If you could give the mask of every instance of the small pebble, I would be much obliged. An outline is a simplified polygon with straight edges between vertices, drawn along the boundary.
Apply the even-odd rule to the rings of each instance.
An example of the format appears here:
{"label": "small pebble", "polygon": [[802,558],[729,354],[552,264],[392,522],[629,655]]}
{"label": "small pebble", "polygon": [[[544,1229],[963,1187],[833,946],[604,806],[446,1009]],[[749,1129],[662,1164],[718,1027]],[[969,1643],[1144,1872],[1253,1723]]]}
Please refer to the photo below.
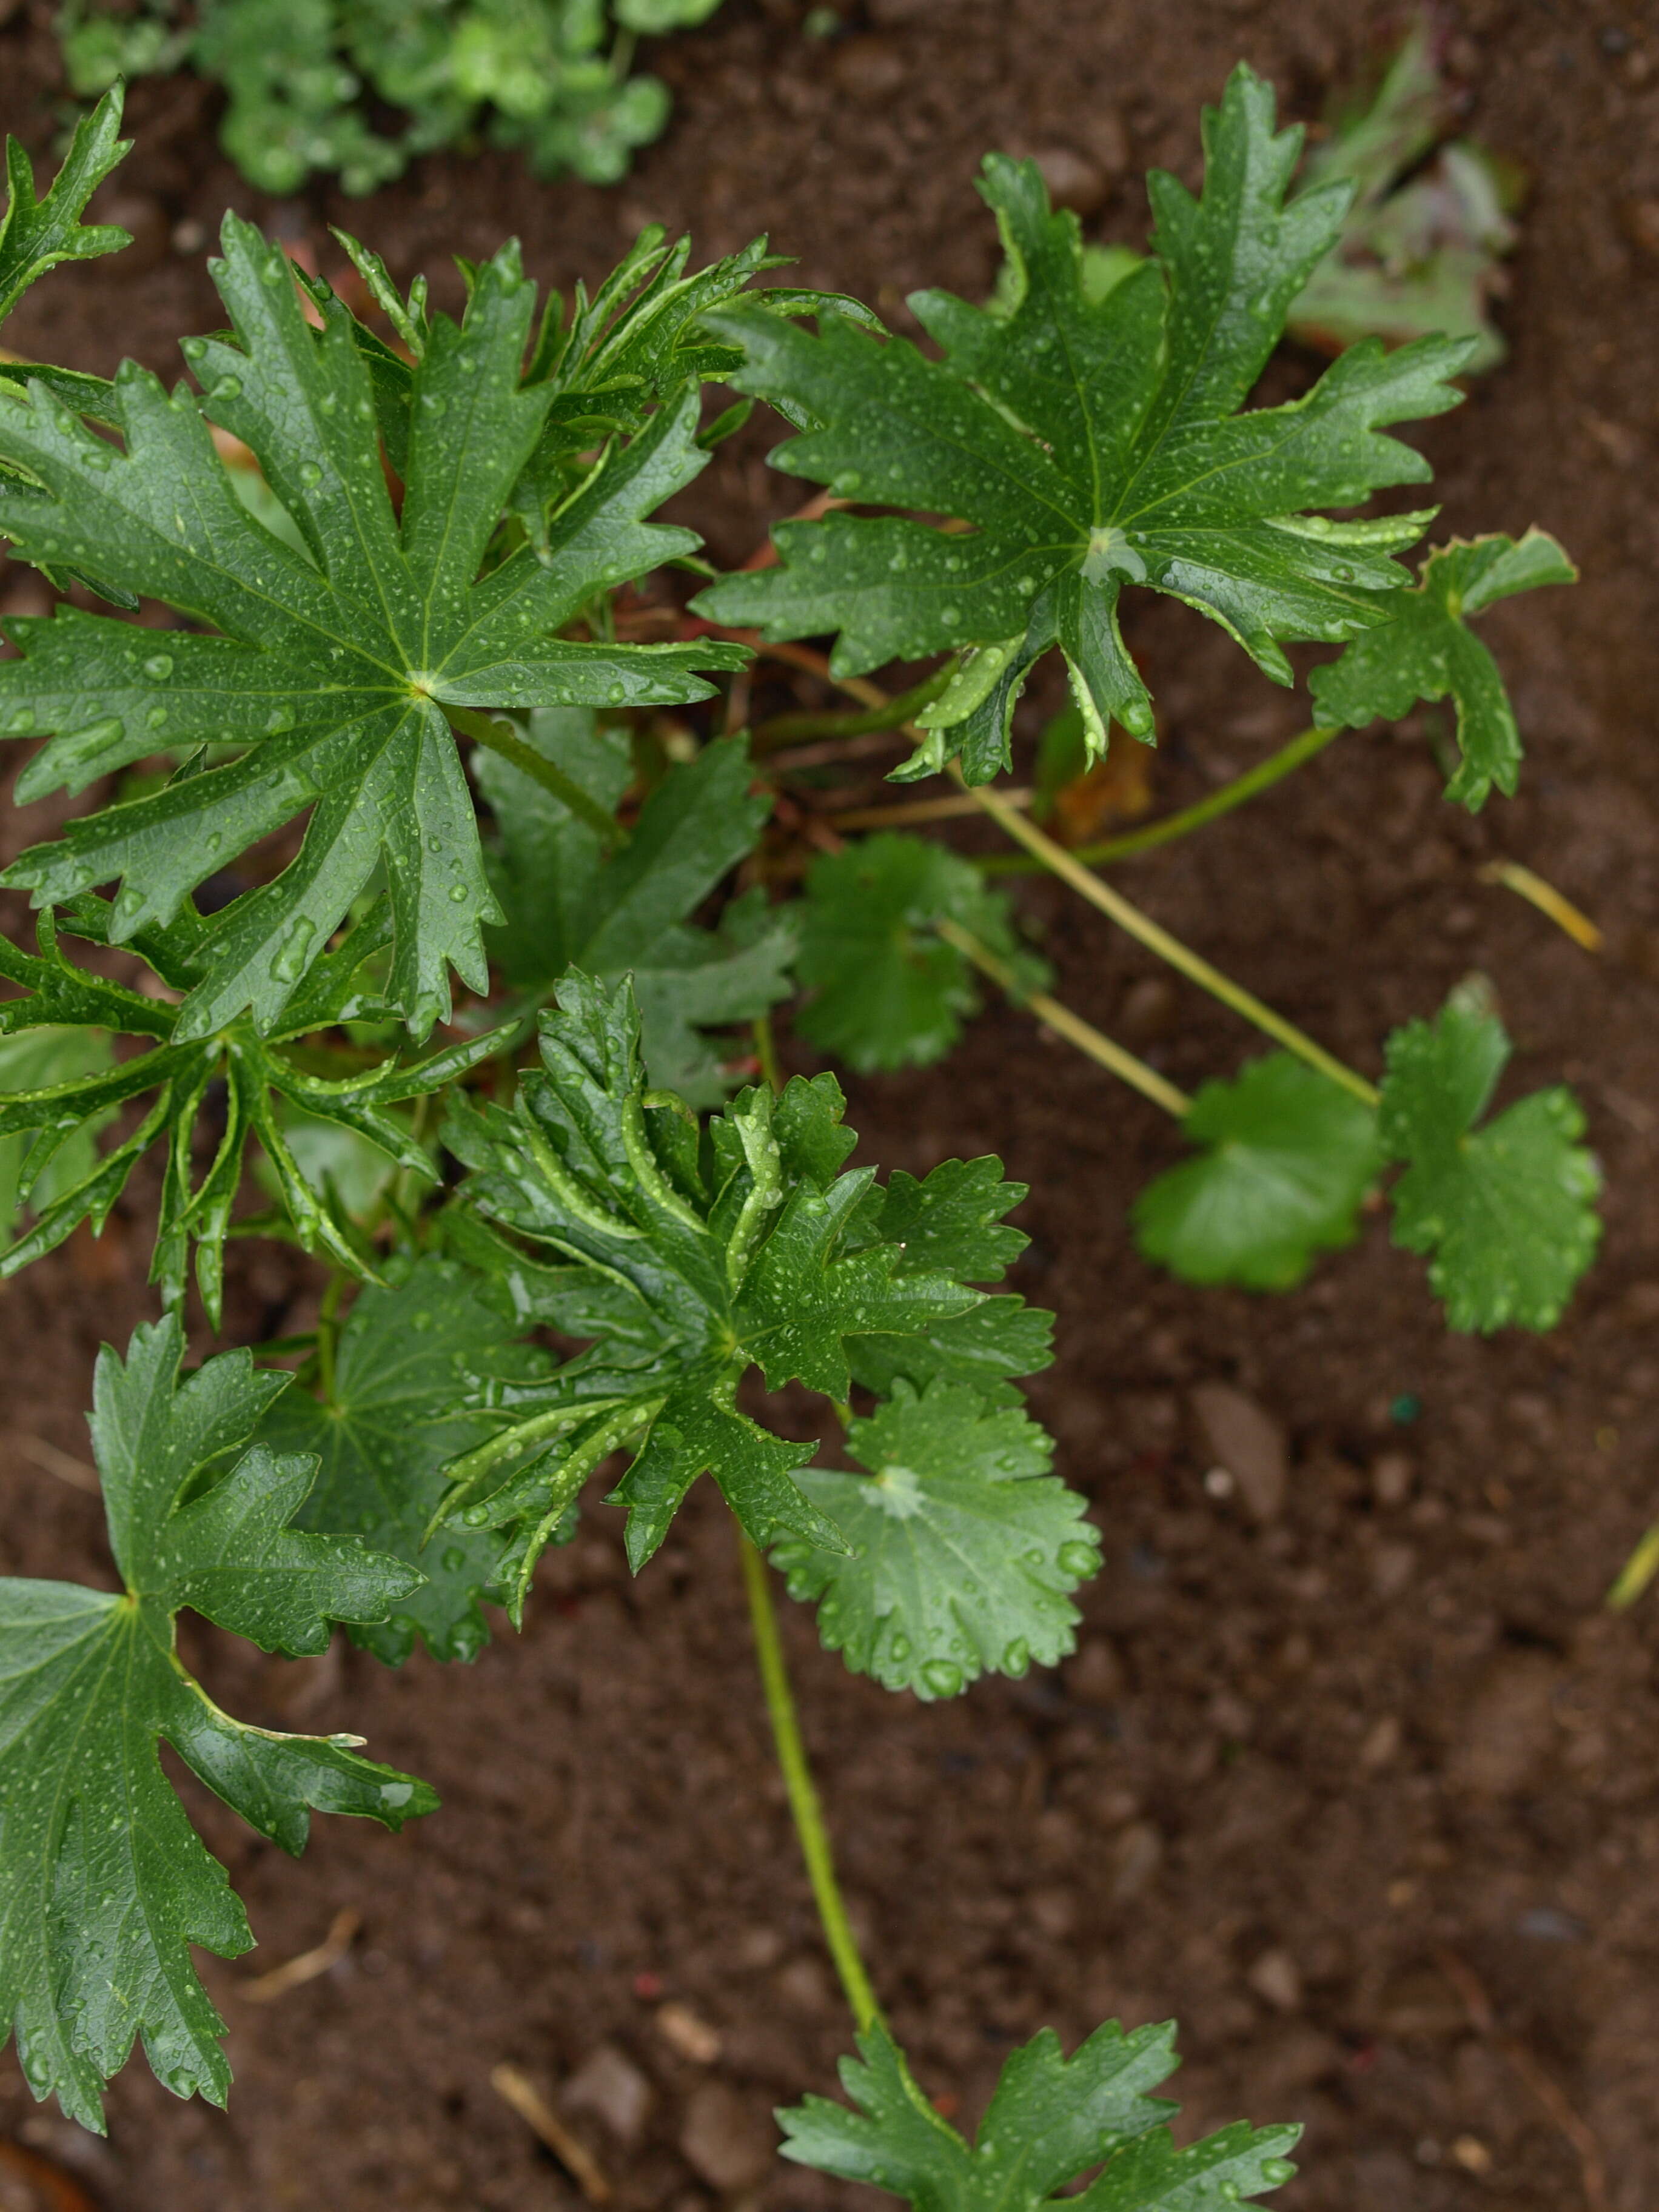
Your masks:
{"label": "small pebble", "polygon": [[1264,1522],[1277,1517],[1284,1510],[1288,1486],[1288,1443],[1282,1425],[1254,1399],[1230,1385],[1210,1382],[1195,1387],[1189,1400],[1212,1460],[1233,1476],[1245,1506],[1255,1518]]}

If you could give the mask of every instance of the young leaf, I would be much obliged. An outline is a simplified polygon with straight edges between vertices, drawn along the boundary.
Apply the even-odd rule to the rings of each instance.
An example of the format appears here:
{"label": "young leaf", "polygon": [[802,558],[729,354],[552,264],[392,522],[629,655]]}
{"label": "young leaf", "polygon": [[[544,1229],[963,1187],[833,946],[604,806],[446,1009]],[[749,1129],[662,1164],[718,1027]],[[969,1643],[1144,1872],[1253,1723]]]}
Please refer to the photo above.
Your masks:
{"label": "young leaf", "polygon": [[[99,1233],[137,1162],[152,1146],[163,1147],[165,1161],[151,1275],[170,1308],[183,1300],[193,1243],[196,1282],[216,1327],[222,1309],[223,1253],[249,1146],[262,1148],[283,1215],[299,1243],[362,1280],[374,1275],[346,1208],[325,1173],[308,1172],[288,1134],[288,1109],[363,1143],[429,1185],[439,1171],[390,1108],[442,1089],[495,1048],[494,1036],[476,1037],[406,1067],[389,1060],[364,1072],[331,1079],[309,1072],[283,1044],[314,1030],[385,1010],[357,975],[366,959],[385,948],[384,909],[368,917],[340,949],[320,960],[274,1036],[261,1036],[246,1016],[205,1037],[185,1038],[175,995],[201,973],[205,927],[189,905],[168,929],[152,927],[134,943],[168,992],[155,999],[92,975],[65,958],[50,909],[39,917],[37,956],[0,939],[0,975],[30,994],[0,1004],[0,1036],[78,1035],[89,1064],[77,1073],[66,1066],[46,1082],[0,1093],[0,1143],[29,1136],[34,1221],[0,1254],[0,1277],[11,1275],[64,1241],[83,1218]],[[63,922],[64,930],[106,942],[114,920],[106,902],[84,895]],[[100,1158],[91,1138],[125,1103],[149,1101],[131,1133]],[[107,1046],[112,1032],[145,1039],[150,1049],[115,1063]],[[211,1156],[198,1181],[194,1168],[198,1135],[206,1135]]]}
{"label": "young leaf", "polygon": [[[1207,2212],[1211,2206],[1258,2196],[1291,2179],[1296,2170],[1285,2156],[1301,2133],[1294,2125],[1261,2129],[1238,2123],[1176,2151],[1165,2121],[1178,2107],[1149,2094],[1176,2069],[1173,2022],[1127,2033],[1109,2021],[1066,2060],[1053,2030],[1045,2029],[1008,2057],[976,2142],[971,2145],[942,2118],[919,2088],[899,2048],[880,2025],[858,2037],[859,2058],[842,2061],[842,2082],[856,2111],[814,2095],[776,2116],[787,2136],[781,2155],[842,2179],[866,2184],[905,2199],[918,2212],[1036,2212],[1062,2201],[1091,2212]],[[1086,2190],[1060,2200],[1056,2191],[1103,2160],[1103,2169]]]}
{"label": "young leaf", "polygon": [[173,2091],[223,2103],[230,2075],[219,2040],[224,2027],[191,1963],[191,1944],[234,1958],[252,1944],[241,1905],[190,1826],[157,1757],[160,1739],[258,1831],[297,1855],[307,1838],[308,1808],[368,1815],[394,1829],[437,1802],[424,1784],[357,1756],[354,1737],[308,1738],[246,1727],[219,1710],[179,1662],[173,1616],[185,1606],[273,1652],[321,1653],[334,1620],[377,1621],[417,1586],[417,1571],[344,1537],[293,1534],[288,1526],[311,1484],[314,1463],[245,1444],[287,1376],[255,1370],[246,1351],[216,1357],[179,1382],[183,1328],[173,1316],[136,1330],[125,1363],[107,1346],[98,1361],[92,1434],[122,1595],[53,1581],[0,1580],[0,2021],[15,2027],[21,2069],[38,2099],[55,2091],[66,2114],[101,2129],[100,2084],[122,2066],[138,2035],[158,2075]]}
{"label": "young leaf", "polygon": [[1287,306],[1336,235],[1351,192],[1340,184],[1285,199],[1301,134],[1274,134],[1273,92],[1241,64],[1205,125],[1206,179],[1201,202],[1164,173],[1152,175],[1155,258],[1103,292],[1087,281],[1075,216],[1051,211],[1037,165],[988,156],[981,190],[996,213],[1009,265],[996,300],[983,310],[939,292],[917,295],[910,303],[945,356],[933,362],[902,339],[879,345],[831,315],[815,339],[750,304],[710,313],[708,326],[744,349],[738,388],[805,411],[808,432],[781,450],[776,465],[852,498],[947,516],[969,531],[841,513],[779,529],[780,567],[723,580],[696,603],[716,621],[760,625],[768,639],[838,631],[831,666],[839,676],[945,649],[965,648],[954,684],[918,720],[929,738],[903,774],[929,773],[957,750],[969,780],[982,782],[1006,763],[1012,709],[1032,665],[1053,646],[1061,649],[1093,754],[1104,751],[1109,722],[1150,740],[1152,705],[1118,632],[1118,600],[1127,582],[1182,599],[1221,623],[1276,682],[1292,682],[1283,641],[1351,639],[1387,618],[1389,596],[1407,580],[1391,556],[1421,536],[1425,515],[1334,521],[1310,510],[1354,506],[1381,487],[1426,479],[1427,461],[1382,430],[1451,407],[1467,343],[1427,338],[1387,356],[1376,341],[1352,348],[1299,400],[1274,409],[1238,412],[1282,331]]}
{"label": "young leaf", "polygon": [[868,1474],[809,1468],[796,1480],[848,1540],[851,1555],[829,1553],[789,1537],[771,1553],[795,1599],[817,1601],[820,1638],[856,1672],[872,1674],[890,1690],[909,1689],[924,1700],[956,1695],[986,1670],[1021,1677],[1033,1662],[1051,1666],[1073,1648],[1077,1614],[1066,1595],[1098,1570],[1098,1535],[1082,1517],[1085,1502],[1048,1474],[1051,1440],[1020,1409],[991,1410],[972,1389],[939,1382],[922,1394],[902,1382],[872,1419],[851,1423],[847,1448]]}
{"label": "young leaf", "polygon": [[1490,315],[1491,302],[1505,288],[1500,258],[1513,248],[1517,233],[1506,210],[1513,196],[1498,162],[1471,141],[1445,144],[1427,166],[1419,166],[1445,131],[1456,102],[1436,61],[1437,33],[1425,17],[1413,26],[1373,96],[1338,117],[1304,167],[1306,184],[1352,180],[1356,197],[1338,241],[1291,305],[1288,328],[1296,337],[1334,351],[1370,333],[1395,343],[1433,332],[1475,340],[1467,371],[1478,374],[1502,361],[1507,349]]}
{"label": "young leaf", "polygon": [[[488,940],[492,960],[505,981],[533,1002],[545,1001],[565,968],[574,965],[611,985],[632,974],[648,1080],[702,1108],[717,1103],[729,1090],[707,1028],[755,1018],[787,994],[795,936],[792,918],[754,894],[730,903],[713,931],[688,920],[729,870],[752,850],[769,812],[769,799],[752,795],[745,739],[714,739],[692,762],[675,765],[643,805],[627,848],[608,858],[597,832],[530,776],[496,755],[475,755],[474,775],[496,817],[501,845],[488,860],[492,888],[507,920]],[[632,776],[626,732],[598,730],[590,712],[571,709],[532,715],[527,740],[557,763],[607,813],[614,810]]]}
{"label": "young leaf", "polygon": [[[495,1267],[509,1297],[568,1335],[600,1340],[543,1383],[503,1386],[489,1395],[501,1433],[454,1463],[444,1514],[462,1526],[507,1531],[500,1575],[517,1615],[538,1552],[600,1460],[622,1448],[632,1462],[611,1495],[629,1510],[628,1548],[636,1569],[656,1550],[691,1482],[710,1471],[752,1540],[763,1546],[787,1531],[827,1552],[842,1548],[842,1535],[793,1478],[812,1448],[775,1438],[737,1409],[736,1389],[752,1366],[772,1389],[794,1379],[844,1402],[866,1346],[927,1366],[930,1334],[956,1318],[1015,1302],[985,1297],[886,1237],[872,1170],[841,1170],[853,1136],[841,1126],[842,1097],[831,1077],[793,1080],[776,1103],[764,1088],[742,1092],[701,1136],[682,1101],[645,1089],[637,1012],[627,981],[612,991],[573,970],[560,985],[560,1012],[542,1018],[542,1071],[525,1077],[514,1112],[454,1103],[446,1139],[472,1172],[461,1194],[471,1210],[564,1263],[524,1270],[504,1245]],[[490,1269],[487,1249],[468,1254]]]}
{"label": "young leaf", "polygon": [[1275,1053],[1249,1062],[1235,1079],[1207,1082],[1198,1092],[1182,1123],[1183,1133],[1204,1151],[1154,1180],[1137,1199],[1132,1213],[1140,1251],[1186,1281],[1204,1285],[1231,1283],[1257,1290],[1288,1289],[1304,1280],[1318,1251],[1341,1249],[1358,1235],[1358,1210],[1381,1164],[1376,1111],[1287,1053]]}
{"label": "young leaf", "polygon": [[1489,1333],[1506,1324],[1541,1331],[1553,1327],[1596,1249],[1601,1226],[1593,1206],[1601,1180],[1594,1156],[1576,1141],[1585,1127],[1582,1109],[1565,1086],[1534,1093],[1478,1127],[1511,1048],[1501,1023],[1470,992],[1459,992],[1432,1022],[1413,1021],[1388,1039],[1380,1118],[1380,1135],[1387,1157],[1408,1164],[1391,1192],[1395,1243],[1431,1255],[1429,1277],[1454,1328]]}
{"label": "young leaf", "polygon": [[392,1286],[365,1289],[354,1304],[334,1350],[331,1395],[321,1401],[296,1388],[277,1398],[260,1425],[258,1440],[276,1451],[314,1455],[319,1473],[298,1521],[307,1529],[356,1531],[379,1551],[420,1568],[427,1577],[385,1621],[351,1628],[352,1638],[388,1664],[402,1664],[419,1636],[438,1659],[472,1659],[489,1638],[480,1601],[488,1593],[501,1547],[499,1538],[453,1528],[424,1547],[432,1512],[445,1491],[442,1468],[491,1433],[494,1423],[465,1403],[482,1375],[526,1382],[544,1375],[551,1363],[534,1347],[513,1344],[518,1328],[480,1295],[479,1279],[452,1261],[428,1255],[415,1261]]}
{"label": "young leaf", "polygon": [[[209,393],[202,403],[126,363],[116,384],[126,445],[117,453],[35,386],[27,404],[0,397],[0,454],[39,479],[42,491],[0,489],[0,525],[25,559],[64,562],[100,587],[165,601],[217,635],[155,633],[77,612],[13,625],[23,656],[0,667],[0,727],[11,735],[57,732],[19,779],[21,798],[73,789],[168,744],[237,744],[240,757],[71,824],[60,842],[27,851],[5,876],[45,905],[120,878],[112,933],[120,942],[173,915],[193,885],[308,807],[311,817],[297,858],[217,919],[209,961],[178,1017],[180,1042],[204,1038],[246,1011],[269,1030],[378,865],[385,867],[394,934],[387,998],[419,1036],[449,1009],[448,969],[484,990],[483,924],[501,918],[486,884],[475,815],[446,713],[587,702],[643,704],[708,696],[696,668],[737,665],[734,648],[576,642],[556,635],[599,592],[696,545],[692,534],[643,520],[701,469],[695,391],[664,408],[627,447],[607,449],[560,514],[543,554],[526,544],[479,576],[506,498],[542,430],[548,394],[519,386],[535,297],[510,245],[479,270],[460,326],[439,317],[417,368],[400,514],[385,479],[370,377],[349,317],[331,301],[323,331],[308,325],[283,250],[228,216],[215,274],[234,334],[185,343]],[[308,559],[264,530],[235,495],[204,415],[244,441],[307,541]]]}
{"label": "young leaf", "polygon": [[1502,599],[1538,587],[1574,582],[1577,573],[1554,538],[1534,527],[1517,542],[1497,534],[1435,548],[1424,558],[1418,585],[1391,600],[1388,623],[1352,643],[1340,658],[1313,671],[1309,684],[1321,725],[1360,726],[1376,719],[1399,720],[1420,701],[1455,700],[1461,764],[1444,794],[1477,812],[1494,785],[1511,797],[1516,789],[1522,756],[1519,730],[1497,665],[1489,650],[1468,627],[1468,621]]}
{"label": "young leaf", "polygon": [[799,1034],[862,1073],[932,1064],[950,1050],[980,1001],[964,955],[934,933],[940,920],[957,921],[1016,967],[1029,989],[1042,989],[1049,978],[1047,965],[1019,945],[1005,896],[988,889],[976,868],[931,840],[884,832],[815,860],[806,881],[797,976],[812,995],[794,1021]]}
{"label": "young leaf", "polygon": [[[35,199],[32,163],[19,140],[7,134],[5,156],[9,198],[5,216],[0,219],[0,322],[9,316],[26,290],[46,270],[65,261],[94,258],[131,244],[131,234],[115,225],[83,226],[80,220],[92,195],[130,150],[131,142],[118,138],[124,94],[117,84],[77,123],[61,167],[43,199]],[[2,374],[9,380],[31,373],[24,365],[8,363]]]}

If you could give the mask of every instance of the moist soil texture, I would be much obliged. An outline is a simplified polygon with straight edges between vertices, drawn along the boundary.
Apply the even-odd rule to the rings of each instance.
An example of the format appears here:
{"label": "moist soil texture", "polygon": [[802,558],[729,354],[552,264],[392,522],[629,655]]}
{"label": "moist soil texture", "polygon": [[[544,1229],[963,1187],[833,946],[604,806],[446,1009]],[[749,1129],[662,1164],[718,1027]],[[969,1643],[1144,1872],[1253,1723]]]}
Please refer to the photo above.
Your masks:
{"label": "moist soil texture", "polygon": [[[1470,131],[1525,166],[1532,190],[1501,315],[1510,359],[1421,435],[1452,532],[1549,527],[1582,564],[1583,581],[1489,617],[1530,749],[1521,794],[1472,818],[1446,805],[1425,729],[1355,734],[1225,823],[1118,874],[1148,910],[1369,1073],[1384,1034],[1475,969],[1492,978],[1517,1049],[1503,1094],[1574,1083],[1607,1180],[1603,1254],[1553,1334],[1452,1337],[1382,1215],[1297,1291],[1272,1297],[1182,1288],[1138,1260],[1125,1223],[1133,1194],[1180,1151],[1171,1124],[1012,1009],[994,1005],[940,1067],[848,1085],[865,1158],[895,1169],[994,1150],[1031,1188],[1016,1288],[1059,1313],[1057,1363],[1030,1393],[1106,1544],[1072,1661],[926,1710],[848,1674],[797,1613],[785,1629],[857,1925],[927,2091],[969,2124],[1011,2047],[1048,2022],[1072,2045],[1103,2018],[1181,2020],[1182,2134],[1243,2116],[1306,2124],[1286,2212],[1641,2211],[1659,2198],[1659,1593],[1615,1615],[1605,1592],[1659,1507],[1659,896],[1655,343],[1659,336],[1659,11],[1631,0],[1470,0],[1442,11]],[[58,2203],[24,2169],[44,2156],[111,2212],[478,2212],[578,2204],[577,2187],[491,2085],[503,2062],[555,2100],[627,2207],[810,2209],[877,2200],[771,2159],[769,2108],[832,2086],[848,2039],[770,1759],[727,1516],[705,1485],[637,1585],[606,1508],[544,1567],[522,1638],[505,1631],[471,1667],[384,1668],[353,1649],[289,1665],[191,1624],[188,1654],[233,1711],[269,1725],[362,1733],[375,1754],[432,1778],[445,1806],[401,1837],[325,1818],[297,1866],[194,1789],[190,1804],[248,1905],[260,1951],[202,1971],[228,2021],[236,2084],[228,2113],[176,2103],[136,2061],[113,2087],[106,2143],[33,2106],[9,2054],[0,2070],[4,2203]],[[136,247],[43,283],[7,334],[15,348],[106,373],[125,352],[173,375],[179,335],[217,325],[204,249],[229,204],[336,270],[331,220],[455,294],[450,262],[516,232],[544,284],[600,276],[645,221],[690,228],[705,258],[766,226],[808,282],[860,293],[903,329],[912,288],[986,291],[997,249],[971,178],[987,149],[1037,153],[1103,240],[1143,239],[1146,166],[1198,179],[1198,112],[1243,55],[1307,121],[1401,22],[1364,0],[867,0],[815,40],[793,0],[731,0],[711,24],[648,57],[676,91],[670,131],[616,189],[538,184],[496,155],[434,157],[373,200],[261,200],[216,152],[214,97],[186,78],[135,90],[136,151],[103,196]],[[98,1504],[39,1462],[82,1458],[92,1358],[147,1315],[148,1189],[136,1186],[100,1243],[78,1240],[3,1288],[6,1572],[109,1580]],[[1131,633],[1162,714],[1154,800],[1185,805],[1295,731],[1299,711],[1195,614],[1139,607]],[[1188,1086],[1239,1064],[1251,1036],[1051,885],[1019,890],[1069,1002]],[[686,501],[722,562],[748,556],[802,489],[769,471],[753,423]],[[305,1326],[315,1275],[275,1247],[234,1246],[228,1341]],[[0,29],[5,121],[44,152],[58,109],[47,6]],[[1200,1409],[1218,1385],[1251,1401],[1268,1448],[1248,1486],[1218,1481]],[[1603,925],[1593,957],[1481,871],[1505,858],[1534,866]],[[356,1933],[331,1968],[270,1997],[255,1977],[319,1944],[342,1914]],[[3,605],[38,607],[40,580],[10,570]]]}

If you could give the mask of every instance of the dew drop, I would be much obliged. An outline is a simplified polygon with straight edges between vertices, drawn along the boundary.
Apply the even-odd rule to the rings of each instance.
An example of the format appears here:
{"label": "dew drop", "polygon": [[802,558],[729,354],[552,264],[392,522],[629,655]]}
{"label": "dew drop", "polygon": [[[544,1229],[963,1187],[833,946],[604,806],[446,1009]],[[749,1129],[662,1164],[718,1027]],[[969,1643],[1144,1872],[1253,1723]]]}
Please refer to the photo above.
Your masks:
{"label": "dew drop", "polygon": [[9,732],[21,734],[32,732],[35,725],[35,717],[32,709],[21,708],[14,713],[9,720],[8,728]]}
{"label": "dew drop", "polygon": [[461,1547],[453,1546],[447,1548],[441,1555],[441,1563],[443,1571],[449,1573],[459,1572],[466,1564],[466,1553]]}
{"label": "dew drop", "polygon": [[1350,565],[1344,563],[1337,563],[1333,565],[1333,574],[1339,581],[1348,582],[1352,580],[1354,571]]}
{"label": "dew drop", "polygon": [[962,566],[961,557],[954,554],[945,556],[945,565],[947,571],[958,571]]}
{"label": "dew drop", "polygon": [[270,964],[270,974],[273,980],[285,983],[296,981],[304,972],[309,949],[316,933],[316,924],[307,916],[301,915],[290,924]]}
{"label": "dew drop", "polygon": [[293,727],[295,723],[295,714],[290,708],[280,705],[271,710],[265,725],[266,732],[272,733],[284,732]]}
{"label": "dew drop", "polygon": [[452,902],[459,904],[465,902],[469,895],[467,886],[460,882],[451,886],[449,896]]}
{"label": "dew drop", "polygon": [[621,683],[616,683],[610,687],[607,696],[611,703],[621,703],[624,701],[626,695],[625,686]]}
{"label": "dew drop", "polygon": [[155,681],[163,681],[172,674],[174,664],[172,656],[165,653],[158,653],[147,658],[143,664],[144,674]]}
{"label": "dew drop", "polygon": [[240,380],[234,375],[226,375],[220,378],[210,389],[209,396],[214,399],[232,400],[240,396],[242,389]]}
{"label": "dew drop", "polygon": [[489,1510],[486,1505],[477,1504],[466,1509],[461,1516],[464,1525],[472,1528],[480,1528],[487,1524],[489,1516]]}
{"label": "dew drop", "polygon": [[190,337],[182,342],[181,349],[187,360],[195,361],[200,359],[206,352],[206,342],[199,337]]}
{"label": "dew drop", "polygon": [[337,396],[331,392],[325,392],[319,400],[319,411],[325,416],[335,413],[337,404]]}
{"label": "dew drop", "polygon": [[432,834],[427,839],[428,849],[434,854],[442,850],[442,839],[435,834]]}
{"label": "dew drop", "polygon": [[1016,1679],[1023,1677],[1029,1669],[1031,1656],[1028,1642],[1023,1638],[1016,1638],[1010,1642],[1002,1653],[1001,1669],[1006,1674]]}
{"label": "dew drop", "polygon": [[902,1632],[897,1632],[892,1637],[889,1648],[889,1656],[895,1663],[902,1664],[910,1657],[912,1648],[910,1641]]}
{"label": "dew drop", "polygon": [[859,489],[862,480],[860,473],[855,470],[842,471],[836,483],[836,491],[842,495],[850,495]]}
{"label": "dew drop", "polygon": [[158,705],[149,709],[146,715],[146,726],[151,729],[161,729],[168,720],[168,712],[165,708]]}
{"label": "dew drop", "polygon": [[1080,1578],[1093,1576],[1099,1565],[1099,1554],[1096,1545],[1076,1539],[1061,1546],[1056,1556],[1058,1565],[1066,1575]]}
{"label": "dew drop", "polygon": [[941,609],[940,621],[948,628],[954,628],[959,624],[961,619],[960,610],[954,606],[948,605]]}
{"label": "dew drop", "polygon": [[936,1697],[953,1697],[962,1690],[963,1679],[961,1668],[949,1661],[935,1660],[926,1662],[921,1670],[921,1680],[926,1687]]}
{"label": "dew drop", "polygon": [[101,472],[110,466],[112,456],[110,449],[100,441],[93,441],[83,448],[82,457],[85,466]]}
{"label": "dew drop", "polygon": [[313,488],[321,482],[323,472],[321,468],[316,462],[307,460],[301,465],[297,471],[300,483],[307,488]]}
{"label": "dew drop", "polygon": [[1281,2185],[1294,2178],[1297,2169],[1291,2162],[1282,2159],[1267,2159],[1261,2163],[1261,2171],[1263,2179],[1273,2186]]}

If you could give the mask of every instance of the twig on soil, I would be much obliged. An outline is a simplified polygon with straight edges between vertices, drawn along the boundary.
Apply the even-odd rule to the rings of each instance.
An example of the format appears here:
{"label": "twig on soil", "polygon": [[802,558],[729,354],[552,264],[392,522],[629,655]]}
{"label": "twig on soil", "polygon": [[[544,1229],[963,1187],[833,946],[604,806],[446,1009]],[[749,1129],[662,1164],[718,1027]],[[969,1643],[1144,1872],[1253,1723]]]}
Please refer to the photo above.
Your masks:
{"label": "twig on soil", "polygon": [[1553,885],[1522,863],[1499,860],[1483,866],[1479,872],[1480,880],[1508,887],[1547,915],[1583,949],[1595,954],[1603,949],[1604,939],[1601,929]]}
{"label": "twig on soil", "polygon": [[1620,1612],[1629,1609],[1646,1590],[1659,1569],[1659,1523],[1649,1528],[1638,1542],[1607,1594],[1604,1602],[1607,1611]]}
{"label": "twig on soil", "polygon": [[34,1465],[70,1486],[97,1495],[102,1488],[96,1469],[45,1439],[32,1434],[16,1433],[10,1439],[19,1452]]}
{"label": "twig on soil", "polygon": [[1557,2083],[1524,2043],[1500,2030],[1491,1999],[1474,1970],[1456,1954],[1443,1948],[1436,1952],[1437,1963],[1463,2001],[1472,2027],[1507,2061],[1574,2149],[1578,2160],[1587,2212],[1607,2212],[1607,2175],[1601,2148],[1593,2132],[1575,2111]]}
{"label": "twig on soil", "polygon": [[271,2002],[290,1990],[325,1974],[345,1955],[362,1925],[361,1914],[348,1906],[336,1914],[322,1942],[244,1984],[236,1984],[236,1994],[242,2002],[262,2003]]}
{"label": "twig on soil", "polygon": [[612,2201],[612,2187],[593,2155],[565,2125],[521,2069],[502,2062],[491,2069],[490,2081],[497,2094],[526,2123],[575,2182],[585,2199],[591,2204],[604,2205]]}

